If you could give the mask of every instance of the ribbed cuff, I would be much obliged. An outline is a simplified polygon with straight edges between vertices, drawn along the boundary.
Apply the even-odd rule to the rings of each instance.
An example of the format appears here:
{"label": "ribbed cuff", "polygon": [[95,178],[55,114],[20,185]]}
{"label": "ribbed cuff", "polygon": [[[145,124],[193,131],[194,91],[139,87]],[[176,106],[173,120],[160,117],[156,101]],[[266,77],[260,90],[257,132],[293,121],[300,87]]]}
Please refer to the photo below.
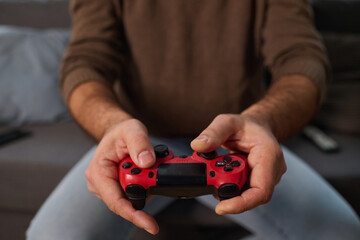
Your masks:
{"label": "ribbed cuff", "polygon": [[86,82],[93,81],[101,82],[102,83],[110,86],[111,85],[110,81],[107,81],[104,76],[103,76],[96,71],[92,69],[88,68],[77,68],[69,73],[63,81],[60,87],[62,96],[65,102],[68,103],[69,98],[73,90],[81,84]]}
{"label": "ribbed cuff", "polygon": [[307,77],[314,82],[318,89],[319,93],[318,105],[321,105],[325,99],[326,95],[326,88],[327,82],[329,75],[324,65],[321,61],[315,60],[311,58],[300,58],[290,60],[273,70],[273,78],[275,81],[286,75],[301,75]]}

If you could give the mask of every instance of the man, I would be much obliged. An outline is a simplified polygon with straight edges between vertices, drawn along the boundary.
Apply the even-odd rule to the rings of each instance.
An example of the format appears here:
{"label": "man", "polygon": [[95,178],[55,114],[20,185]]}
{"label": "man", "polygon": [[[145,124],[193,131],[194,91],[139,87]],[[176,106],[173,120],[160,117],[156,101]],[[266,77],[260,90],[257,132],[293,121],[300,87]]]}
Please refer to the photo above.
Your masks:
{"label": "man", "polygon": [[[269,202],[286,168],[283,154],[278,142],[299,130],[312,116],[324,97],[325,85],[328,74],[328,67],[324,49],[312,25],[311,14],[307,1],[293,0],[190,1],[168,0],[149,1],[133,0],[72,0],[71,5],[73,20],[72,39],[65,56],[61,73],[61,90],[70,110],[81,126],[99,141],[96,151],[90,152],[69,175],[54,193],[39,213],[28,233],[29,239],[64,234],[66,239],[109,238],[119,237],[128,234],[124,221],[117,218],[97,205],[93,207],[89,196],[75,191],[70,186],[80,190],[86,183],[77,184],[75,175],[81,173],[92,158],[86,172],[88,189],[104,202],[112,212],[153,234],[160,230],[151,214],[133,209],[118,183],[117,166],[120,160],[129,155],[138,166],[145,168],[153,166],[155,159],[152,143],[160,142],[170,145],[171,149],[184,153],[191,138],[197,136],[191,143],[191,149],[200,152],[209,152],[221,146],[227,150],[247,152],[250,171],[249,188],[240,196],[215,204],[209,197],[201,198],[204,203],[214,207],[217,214],[235,214],[241,223],[245,223],[244,216],[250,219],[275,219],[267,224],[256,226],[261,220],[247,223],[257,236],[278,239],[298,238],[303,239],[336,239],[340,233],[334,226],[341,226],[343,239],[355,239],[359,230],[359,221],[350,208],[319,178],[289,152],[287,158],[290,176],[284,184],[279,186],[279,196],[262,208],[257,207]],[[48,214],[61,197],[68,199],[63,211],[57,215],[58,224],[54,227]],[[263,67],[270,71],[273,80],[267,90],[263,81]],[[324,206],[325,200],[337,205],[342,211],[340,218],[332,206]],[[153,213],[151,206],[159,206],[162,199],[154,198],[146,208]],[[312,212],[316,231],[307,225],[307,217]],[[298,197],[301,201],[285,198],[307,191],[307,196]],[[310,209],[309,199],[315,200],[316,211]],[[285,208],[293,215],[281,216]],[[48,226],[40,228],[40,222],[44,223],[45,218]],[[265,209],[269,216],[258,214]],[[114,222],[122,222],[121,226],[114,227]],[[82,214],[95,211],[91,217]]]}

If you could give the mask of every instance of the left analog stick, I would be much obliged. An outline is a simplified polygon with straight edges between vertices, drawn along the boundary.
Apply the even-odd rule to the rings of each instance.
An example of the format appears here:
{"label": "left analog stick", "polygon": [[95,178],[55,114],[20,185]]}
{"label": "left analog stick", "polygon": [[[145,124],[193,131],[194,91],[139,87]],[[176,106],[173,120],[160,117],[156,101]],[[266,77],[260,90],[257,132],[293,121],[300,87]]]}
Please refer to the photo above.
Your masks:
{"label": "left analog stick", "polygon": [[167,146],[162,144],[160,145],[156,145],[154,148],[155,154],[157,158],[163,158],[169,155],[169,151]]}

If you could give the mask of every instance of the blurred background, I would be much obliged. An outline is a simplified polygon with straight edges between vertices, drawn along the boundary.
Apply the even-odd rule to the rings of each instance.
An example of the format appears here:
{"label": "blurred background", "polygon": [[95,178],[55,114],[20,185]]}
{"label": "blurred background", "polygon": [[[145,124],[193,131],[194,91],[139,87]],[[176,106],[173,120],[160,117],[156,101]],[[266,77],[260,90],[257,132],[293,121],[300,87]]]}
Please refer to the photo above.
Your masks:
{"label": "blurred background", "polygon": [[[67,0],[0,0],[0,191],[0,239],[5,240],[24,239],[24,233],[35,213],[52,190],[67,172],[94,143],[72,120],[60,96],[57,86],[59,68],[62,55],[70,36],[70,19]],[[284,144],[302,158],[320,174],[349,201],[356,211],[360,214],[360,16],[360,0],[311,0],[315,23],[324,40],[332,66],[332,78],[328,88],[328,97],[309,126]],[[184,234],[191,234],[199,239],[206,233],[212,233],[203,239],[214,239],[219,232],[230,231],[240,237],[247,234],[245,229],[236,231],[237,227],[222,217],[216,215],[210,210],[192,200],[177,201],[167,209],[167,214],[161,213],[157,217],[161,224],[167,224],[169,230],[161,233],[156,239],[167,239],[167,232],[172,232],[172,239],[183,238]],[[191,210],[187,213],[176,211],[181,204]],[[182,224],[188,229],[185,233],[179,228],[173,228]],[[137,239],[144,239],[144,233],[138,232]],[[190,216],[195,221],[190,224],[186,221]],[[200,216],[207,215],[205,222]]]}

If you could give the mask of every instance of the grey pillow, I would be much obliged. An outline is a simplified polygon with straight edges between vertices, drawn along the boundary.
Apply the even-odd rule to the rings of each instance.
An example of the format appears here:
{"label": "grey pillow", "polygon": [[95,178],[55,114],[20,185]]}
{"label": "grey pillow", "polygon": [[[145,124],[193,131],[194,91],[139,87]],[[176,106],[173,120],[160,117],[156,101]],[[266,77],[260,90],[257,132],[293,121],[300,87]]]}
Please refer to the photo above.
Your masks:
{"label": "grey pillow", "polygon": [[69,118],[69,114],[62,100],[58,87],[58,74],[62,56],[71,33],[67,30],[50,30],[42,31],[38,30],[5,26],[0,26],[0,124],[15,125],[41,123],[47,123]]}

